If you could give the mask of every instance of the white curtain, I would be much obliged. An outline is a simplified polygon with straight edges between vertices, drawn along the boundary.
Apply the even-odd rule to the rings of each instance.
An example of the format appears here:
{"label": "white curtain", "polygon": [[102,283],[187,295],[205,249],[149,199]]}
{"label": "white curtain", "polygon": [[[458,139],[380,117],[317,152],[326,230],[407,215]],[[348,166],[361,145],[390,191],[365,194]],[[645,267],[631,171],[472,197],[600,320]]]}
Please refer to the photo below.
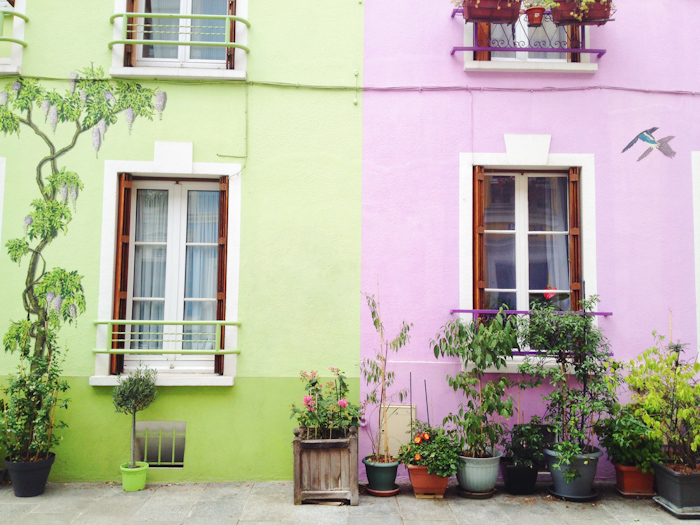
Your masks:
{"label": "white curtain", "polygon": [[[191,38],[192,41],[214,42],[225,42],[225,32],[230,29],[224,20],[212,20],[192,19]],[[226,0],[192,0],[192,14],[223,15],[227,14],[227,4]],[[190,58],[197,60],[225,60],[226,54],[225,48],[219,47],[191,46],[190,51]]]}
{"label": "white curtain", "polygon": [[[143,38],[147,40],[171,40],[176,41],[180,39],[179,30],[179,19],[154,18],[144,18]],[[181,0],[146,0],[144,12],[158,14],[179,14]],[[143,45],[143,58],[153,58],[178,59],[178,45]]]}

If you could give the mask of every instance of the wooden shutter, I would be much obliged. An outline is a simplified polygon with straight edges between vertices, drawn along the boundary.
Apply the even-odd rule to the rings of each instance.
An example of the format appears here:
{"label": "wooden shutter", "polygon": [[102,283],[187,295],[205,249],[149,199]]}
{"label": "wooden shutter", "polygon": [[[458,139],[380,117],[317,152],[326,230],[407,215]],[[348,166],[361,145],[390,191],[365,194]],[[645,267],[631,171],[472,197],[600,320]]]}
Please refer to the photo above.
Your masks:
{"label": "wooden shutter", "polygon": [[[490,47],[491,33],[491,24],[488,22],[484,23],[476,23],[475,25],[477,45],[481,47]],[[488,51],[476,51],[474,54],[474,61],[491,61],[491,53]]]}
{"label": "wooden shutter", "polygon": [[[226,50],[226,69],[235,69],[235,48],[229,47]],[[236,0],[228,0],[228,14],[235,16],[236,12]],[[230,31],[231,43],[236,41],[235,21],[231,20],[230,25],[228,29]]]}
{"label": "wooden shutter", "polygon": [[[126,319],[127,307],[128,275],[128,265],[130,234],[131,200],[132,190],[132,174],[123,173],[119,175],[116,258],[113,315],[113,319]],[[112,354],[110,361],[110,374],[118,374],[123,371],[124,359],[124,354]],[[123,341],[115,342],[108,342],[112,348],[124,349],[123,336],[118,336]],[[115,327],[115,331],[125,332],[125,325]]]}
{"label": "wooden shutter", "polygon": [[485,238],[484,234],[485,226],[485,187],[484,166],[475,166],[473,176],[473,309],[483,309],[485,305],[485,266],[484,262],[485,254]]}
{"label": "wooden shutter", "polygon": [[[581,26],[575,24],[566,26],[567,40],[567,47],[573,49],[577,49],[581,48]],[[569,56],[569,61],[572,62],[577,63],[581,61],[581,53],[571,53]]]}
{"label": "wooden shutter", "polygon": [[[123,63],[124,67],[132,67],[135,65],[136,57],[136,50],[134,44],[125,44],[124,49],[124,61]],[[127,0],[127,12],[132,13],[138,12],[138,0]],[[134,25],[126,28],[127,30],[127,39],[135,39]],[[127,18],[127,24],[136,24],[136,18]]]}
{"label": "wooden shutter", "polygon": [[582,298],[582,275],[581,242],[580,187],[580,168],[576,167],[572,167],[569,171],[569,258],[570,281],[571,297],[571,310],[580,310],[580,302]]}
{"label": "wooden shutter", "polygon": [[[227,263],[228,212],[229,186],[229,177],[221,177],[219,180],[219,217],[218,240],[218,262],[217,285],[217,320],[225,320]],[[223,355],[219,355],[215,357],[215,373],[219,374],[223,374]],[[221,342],[221,348],[224,348],[224,334],[222,329]]]}

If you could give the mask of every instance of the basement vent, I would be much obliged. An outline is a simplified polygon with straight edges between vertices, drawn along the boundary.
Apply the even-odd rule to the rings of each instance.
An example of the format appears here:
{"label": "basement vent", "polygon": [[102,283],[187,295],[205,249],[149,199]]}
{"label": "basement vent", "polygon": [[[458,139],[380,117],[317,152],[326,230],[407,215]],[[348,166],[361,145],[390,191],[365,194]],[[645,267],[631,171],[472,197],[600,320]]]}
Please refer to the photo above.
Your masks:
{"label": "basement vent", "polygon": [[184,462],[186,427],[186,422],[176,421],[141,421],[136,423],[136,455],[139,461],[147,462],[149,467],[164,468],[183,468]]}

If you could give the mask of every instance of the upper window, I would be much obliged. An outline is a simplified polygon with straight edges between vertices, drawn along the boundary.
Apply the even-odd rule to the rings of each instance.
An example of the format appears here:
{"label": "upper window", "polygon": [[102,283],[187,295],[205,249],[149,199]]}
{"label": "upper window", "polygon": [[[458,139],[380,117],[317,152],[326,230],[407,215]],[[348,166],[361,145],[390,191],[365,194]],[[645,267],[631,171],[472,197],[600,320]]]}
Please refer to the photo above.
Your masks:
{"label": "upper window", "polygon": [[540,172],[511,172],[485,169],[477,165],[474,170],[474,304],[476,309],[496,309],[505,303],[512,310],[528,311],[532,301],[553,303],[563,311],[577,306],[581,296],[581,267],[578,186],[578,168],[573,168],[567,172],[544,171]]}
{"label": "upper window", "polygon": [[0,0],[0,75],[16,75],[21,74],[23,51],[27,44],[24,40],[25,24],[29,21],[28,17],[24,14],[26,9],[26,0]]}

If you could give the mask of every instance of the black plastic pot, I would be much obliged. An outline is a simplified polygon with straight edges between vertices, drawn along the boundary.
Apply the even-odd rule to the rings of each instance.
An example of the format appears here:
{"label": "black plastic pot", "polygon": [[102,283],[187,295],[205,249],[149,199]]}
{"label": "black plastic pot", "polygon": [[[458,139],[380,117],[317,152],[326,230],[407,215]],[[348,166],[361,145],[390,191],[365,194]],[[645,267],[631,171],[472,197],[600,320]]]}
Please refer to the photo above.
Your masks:
{"label": "black plastic pot", "polygon": [[538,474],[538,468],[534,466],[529,467],[512,465],[506,460],[502,460],[500,465],[502,477],[505,485],[505,490],[512,495],[522,495],[533,494],[536,489],[536,485]]}
{"label": "black plastic pot", "polygon": [[18,497],[32,497],[40,495],[44,493],[50,471],[55,459],[55,453],[50,453],[47,459],[34,462],[13,462],[8,459],[5,460],[5,464],[10,476],[15,496]]}

